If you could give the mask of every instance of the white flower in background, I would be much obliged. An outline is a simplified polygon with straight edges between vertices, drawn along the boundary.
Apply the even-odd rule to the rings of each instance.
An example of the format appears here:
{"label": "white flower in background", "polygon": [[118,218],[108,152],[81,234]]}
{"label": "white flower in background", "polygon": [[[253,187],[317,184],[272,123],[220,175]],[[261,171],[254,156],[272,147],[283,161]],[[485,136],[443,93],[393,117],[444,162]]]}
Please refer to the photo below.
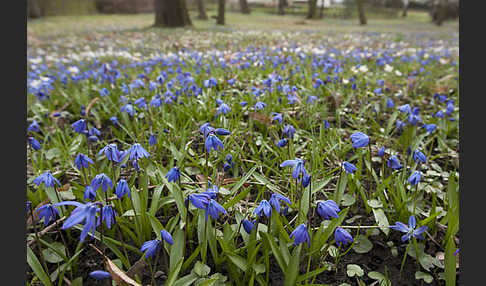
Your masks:
{"label": "white flower in background", "polygon": [[75,66],[70,66],[68,69],[68,70],[71,74],[75,74],[79,73],[79,68]]}
{"label": "white flower in background", "polygon": [[368,69],[366,65],[362,65],[361,67],[360,65],[359,71],[363,73],[369,72],[368,71]]}
{"label": "white flower in background", "polygon": [[387,64],[386,64],[384,68],[385,72],[392,72],[393,71],[393,67]]}
{"label": "white flower in background", "polygon": [[402,74],[399,70],[395,70],[395,74],[398,76],[402,76]]}

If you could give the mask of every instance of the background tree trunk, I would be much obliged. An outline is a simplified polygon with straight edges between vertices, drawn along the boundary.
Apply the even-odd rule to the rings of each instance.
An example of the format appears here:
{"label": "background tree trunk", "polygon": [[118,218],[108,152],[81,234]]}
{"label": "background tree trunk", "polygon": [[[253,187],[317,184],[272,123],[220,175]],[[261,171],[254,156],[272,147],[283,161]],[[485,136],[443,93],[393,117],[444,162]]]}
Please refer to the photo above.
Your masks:
{"label": "background tree trunk", "polygon": [[216,23],[220,25],[225,25],[225,0],[218,0],[218,14]]}
{"label": "background tree trunk", "polygon": [[27,16],[30,18],[38,18],[42,16],[41,9],[40,5],[39,0],[28,0],[27,3]]}
{"label": "background tree trunk", "polygon": [[403,4],[402,17],[407,17],[407,13],[409,5],[409,1],[407,0],[403,0]]}
{"label": "background tree trunk", "polygon": [[435,23],[439,26],[441,26],[446,18],[447,16],[447,0],[439,0],[437,7],[436,17],[436,21]]}
{"label": "background tree trunk", "polygon": [[363,0],[357,0],[357,4],[358,12],[359,17],[360,25],[365,25],[367,24],[367,20],[365,15],[363,3]]}
{"label": "background tree trunk", "polygon": [[208,20],[208,17],[205,8],[204,0],[197,0],[198,12],[198,19],[204,20]]}
{"label": "background tree trunk", "polygon": [[174,27],[193,26],[189,16],[185,0],[155,0],[154,4],[155,10],[155,21],[154,26],[159,27]]}
{"label": "background tree trunk", "polygon": [[321,4],[320,9],[319,18],[321,18],[321,20],[324,16],[324,0],[321,0]]}
{"label": "background tree trunk", "polygon": [[241,12],[244,14],[250,14],[251,11],[250,10],[247,0],[239,0],[241,9]]}
{"label": "background tree trunk", "polygon": [[285,13],[284,9],[285,5],[285,0],[279,0],[278,3],[278,15],[284,15]]}
{"label": "background tree trunk", "polygon": [[308,12],[307,17],[308,19],[312,19],[316,18],[316,12],[317,0],[308,0]]}

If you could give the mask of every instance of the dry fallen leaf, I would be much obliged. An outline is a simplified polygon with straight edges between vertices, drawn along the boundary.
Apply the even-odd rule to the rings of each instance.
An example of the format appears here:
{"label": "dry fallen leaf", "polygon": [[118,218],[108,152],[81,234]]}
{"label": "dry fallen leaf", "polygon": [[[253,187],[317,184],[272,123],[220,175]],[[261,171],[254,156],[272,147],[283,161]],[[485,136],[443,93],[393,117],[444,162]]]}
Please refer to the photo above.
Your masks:
{"label": "dry fallen leaf", "polygon": [[124,285],[139,286],[143,286],[131,278],[116,266],[111,260],[106,257],[105,258],[105,266],[108,271],[112,275],[112,279],[118,284],[116,285]]}
{"label": "dry fallen leaf", "polygon": [[135,279],[135,275],[139,275],[139,277],[141,276],[143,271],[147,265],[146,261],[143,258],[139,260],[134,264],[132,266],[126,273],[128,277]]}

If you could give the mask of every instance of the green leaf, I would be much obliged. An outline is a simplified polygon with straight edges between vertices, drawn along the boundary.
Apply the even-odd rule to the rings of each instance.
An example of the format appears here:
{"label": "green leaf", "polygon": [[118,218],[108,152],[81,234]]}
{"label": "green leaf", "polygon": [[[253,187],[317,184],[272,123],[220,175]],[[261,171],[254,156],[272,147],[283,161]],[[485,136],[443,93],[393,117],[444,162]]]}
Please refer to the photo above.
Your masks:
{"label": "green leaf", "polygon": [[263,235],[270,246],[273,254],[278,264],[283,272],[285,273],[287,269],[287,265],[284,260],[283,256],[280,250],[277,246],[275,242],[271,236],[267,233],[262,231]]}
{"label": "green leaf", "polygon": [[[64,260],[63,257],[59,255],[56,251],[62,253],[65,258],[66,254],[66,250],[63,244],[59,242],[54,242],[49,244],[49,248],[42,250],[42,253],[44,258],[47,262],[54,263],[58,263]],[[54,248],[55,250],[51,249]]]}
{"label": "green leaf", "polygon": [[300,283],[306,280],[314,277],[323,272],[327,270],[328,268],[329,267],[325,266],[304,274],[300,275],[299,276],[297,279],[297,283]]}
{"label": "green leaf", "polygon": [[356,239],[355,243],[352,248],[355,252],[363,254],[368,252],[373,248],[373,244],[371,242],[366,236],[361,235]]}
{"label": "green leaf", "polygon": [[175,282],[179,273],[183,262],[183,258],[180,258],[173,270],[169,273],[165,286],[172,286]]}
{"label": "green leaf", "polygon": [[341,205],[347,207],[353,205],[356,201],[356,200],[355,196],[347,193],[345,194],[344,194],[341,200]]}
{"label": "green leaf", "polygon": [[205,264],[200,261],[197,261],[194,266],[193,270],[191,271],[193,272],[200,277],[204,277],[210,274],[211,268]]}
{"label": "green leaf", "polygon": [[231,194],[235,194],[239,189],[250,177],[254,172],[258,166],[259,165],[256,165],[254,166],[234,185],[230,192]]}
{"label": "green leaf", "polygon": [[181,259],[183,260],[184,238],[184,231],[180,229],[176,229],[173,238],[174,243],[171,247],[170,252],[170,260],[169,264],[170,266],[169,271],[172,271],[177,266],[177,262]]}
{"label": "green leaf", "polygon": [[364,275],[364,272],[360,266],[355,264],[348,264],[347,267],[347,271],[346,271],[348,276],[351,277],[357,276],[360,277]]}
{"label": "green leaf", "polygon": [[302,246],[302,243],[295,247],[288,265],[287,270],[283,273],[285,273],[285,286],[292,286],[296,285],[297,278],[299,274],[300,254]]}
{"label": "green leaf", "polygon": [[390,230],[389,227],[389,223],[387,218],[382,208],[377,209],[373,208],[372,210],[376,221],[380,227],[380,230],[386,235],[388,235]]}
{"label": "green leaf", "polygon": [[157,239],[161,240],[161,230],[164,229],[162,223],[150,213],[148,212],[147,211],[147,215],[149,219],[153,230],[157,237]]}
{"label": "green leaf", "polygon": [[433,281],[433,277],[430,274],[419,271],[415,273],[415,279],[418,280],[422,279],[423,280],[427,283],[429,284]]}
{"label": "green leaf", "polygon": [[240,256],[233,254],[229,253],[225,253],[227,257],[231,260],[231,262],[237,266],[241,271],[246,272],[248,268],[248,266],[246,260]]}
{"label": "green leaf", "polygon": [[198,276],[192,273],[183,277],[182,277],[176,281],[173,285],[174,286],[189,286],[194,284],[192,283],[198,279]]}
{"label": "green leaf", "polygon": [[44,270],[41,264],[36,256],[30,247],[27,247],[27,262],[34,272],[35,274],[43,284],[47,286],[51,286],[52,284],[50,279],[46,272]]}
{"label": "green leaf", "polygon": [[446,244],[444,264],[445,269],[445,274],[446,286],[451,286],[456,285],[456,257],[454,254],[456,246],[453,237],[449,237]]}
{"label": "green leaf", "polygon": [[55,158],[60,158],[61,154],[61,152],[59,148],[55,147],[50,149],[45,153],[45,155],[46,159],[50,161],[51,160]]}

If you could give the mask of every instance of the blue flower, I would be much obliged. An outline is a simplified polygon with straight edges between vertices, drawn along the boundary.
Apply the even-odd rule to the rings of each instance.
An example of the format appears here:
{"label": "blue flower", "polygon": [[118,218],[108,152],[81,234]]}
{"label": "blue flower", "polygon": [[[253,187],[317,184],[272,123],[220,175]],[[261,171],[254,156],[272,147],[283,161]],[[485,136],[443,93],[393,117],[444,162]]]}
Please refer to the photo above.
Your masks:
{"label": "blue flower", "polygon": [[266,103],[262,102],[257,102],[254,107],[255,110],[260,110],[266,107]]}
{"label": "blue flower", "polygon": [[396,155],[391,155],[387,163],[387,166],[390,167],[395,170],[401,169],[402,167],[398,158]]}
{"label": "blue flower", "polygon": [[248,105],[249,104],[245,101],[241,101],[243,102],[240,102],[240,106],[244,107]]}
{"label": "blue flower", "polygon": [[295,129],[292,125],[288,124],[284,127],[283,133],[284,133],[288,138],[293,139],[294,135],[296,130]]}
{"label": "blue flower", "polygon": [[296,181],[299,177],[301,178],[305,175],[307,174],[305,167],[305,161],[301,159],[296,159],[292,160],[287,160],[280,164],[280,167],[293,166],[292,176]]}
{"label": "blue flower", "polygon": [[387,100],[386,107],[389,108],[393,108],[395,105],[392,99],[391,98],[387,98]]}
{"label": "blue flower", "polygon": [[413,236],[417,239],[423,239],[422,233],[428,229],[428,227],[426,226],[422,226],[416,229],[416,220],[414,216],[412,214],[409,219],[408,226],[401,222],[396,222],[396,224],[389,227],[391,228],[391,229],[406,233],[406,234],[401,237],[402,241],[404,242],[408,240]]}
{"label": "blue flower", "polygon": [[415,126],[419,124],[418,123],[422,122],[422,120],[419,115],[417,115],[412,113],[410,114],[409,115],[408,122],[413,125]]}
{"label": "blue flower", "polygon": [[38,124],[36,120],[32,120],[34,121],[28,126],[27,132],[40,132],[40,129]]}
{"label": "blue flower", "polygon": [[419,161],[423,163],[426,163],[427,158],[426,158],[425,154],[420,151],[421,150],[416,149],[413,153],[413,158],[415,162],[419,162]]}
{"label": "blue flower", "polygon": [[83,134],[84,132],[87,128],[86,120],[84,119],[80,119],[72,124],[71,126],[75,132],[80,133],[78,134]]}
{"label": "blue flower", "polygon": [[251,234],[251,231],[255,228],[254,223],[257,221],[255,220],[252,222],[246,219],[245,218],[242,222],[244,230],[249,234]]}
{"label": "blue flower", "polygon": [[40,220],[44,219],[44,226],[46,226],[52,221],[59,215],[59,212],[55,206],[50,204],[45,204],[38,208],[36,212],[37,212],[39,219]]}
{"label": "blue flower", "polygon": [[168,243],[171,245],[173,244],[173,239],[170,233],[164,229],[160,232],[162,238]]}
{"label": "blue flower", "polygon": [[132,145],[129,151],[130,152],[129,159],[132,160],[137,160],[142,158],[146,158],[150,157],[150,154],[138,143],[136,143]]}
{"label": "blue flower", "polygon": [[54,205],[73,205],[77,207],[71,212],[71,217],[67,218],[62,227],[62,229],[67,229],[72,227],[84,221],[84,226],[80,236],[80,241],[83,242],[90,230],[93,237],[96,227],[96,214],[99,210],[98,204],[94,203],[87,203],[83,204],[75,201],[65,201]]}
{"label": "blue flower", "polygon": [[83,198],[84,201],[89,200],[95,200],[96,198],[96,192],[91,185],[89,185],[85,187],[85,190]]}
{"label": "blue flower", "polygon": [[416,171],[409,177],[408,182],[409,182],[413,185],[417,185],[420,181],[421,177],[421,175],[420,171]]}
{"label": "blue flower", "polygon": [[38,186],[42,183],[44,183],[45,187],[55,187],[56,184],[60,186],[61,186],[61,183],[54,177],[52,175],[50,172],[51,171],[47,171],[37,177],[33,182]]}
{"label": "blue flower", "polygon": [[148,144],[151,146],[156,144],[157,142],[157,136],[154,134],[150,134]]}
{"label": "blue flower", "polygon": [[307,99],[307,103],[310,104],[314,104],[315,100],[316,102],[318,98],[317,96],[309,95]]}
{"label": "blue flower", "polygon": [[302,243],[307,242],[308,247],[310,247],[310,240],[307,228],[305,224],[301,224],[291,233],[289,237],[291,238],[294,237],[294,245],[296,245],[296,246]]}
{"label": "blue flower", "polygon": [[274,207],[278,214],[279,212],[280,214],[280,201],[283,201],[287,203],[287,204],[291,204],[291,201],[286,197],[282,195],[277,193],[273,193],[271,196],[270,200],[268,201],[270,205]]}
{"label": "blue flower", "polygon": [[89,276],[97,280],[104,280],[110,278],[111,278],[111,274],[108,272],[100,270],[96,270],[89,273]]}
{"label": "blue flower", "polygon": [[115,193],[118,198],[122,198],[126,193],[129,198],[130,196],[130,190],[127,181],[124,179],[120,179],[117,184],[116,186]]}
{"label": "blue flower", "polygon": [[92,179],[91,184],[92,187],[95,192],[101,185],[102,190],[105,192],[107,191],[108,187],[112,188],[113,186],[111,179],[110,179],[106,174],[102,173],[97,175]]}
{"label": "blue flower", "polygon": [[273,112],[270,114],[274,117],[272,117],[272,121],[276,121],[275,120],[279,122],[281,124],[283,119],[282,116],[282,114],[280,113]]}
{"label": "blue flower", "polygon": [[317,207],[317,213],[324,219],[331,219],[331,217],[338,218],[339,218],[338,213],[340,210],[337,204],[332,200],[327,200],[322,202],[318,202]]}
{"label": "blue flower", "polygon": [[454,106],[453,101],[449,101],[446,106],[446,115],[448,116],[452,115],[452,114],[454,111]]}
{"label": "blue flower", "polygon": [[310,175],[306,173],[305,175],[304,173],[302,180],[302,184],[303,188],[305,188],[309,185],[311,181],[311,177]]}
{"label": "blue flower", "polygon": [[135,114],[135,110],[132,104],[129,103],[121,107],[121,112],[125,112],[129,114],[131,116],[133,116]]}
{"label": "blue flower", "polygon": [[380,148],[378,152],[378,156],[381,157],[383,157],[385,153],[385,147],[384,146]]}
{"label": "blue flower", "polygon": [[108,89],[106,88],[102,88],[99,92],[99,93],[101,97],[108,96],[110,93]]}
{"label": "blue flower", "polygon": [[28,137],[28,141],[31,147],[36,151],[40,149],[40,147],[41,147],[39,142],[33,137]]}
{"label": "blue flower", "polygon": [[175,182],[179,180],[181,175],[180,171],[178,167],[174,167],[166,174],[165,178],[167,178],[168,182]]}
{"label": "blue flower", "polygon": [[229,106],[227,104],[223,103],[218,107],[216,115],[217,116],[222,113],[222,114],[226,114],[230,112],[231,110]]}
{"label": "blue flower", "polygon": [[365,134],[361,132],[357,131],[359,132],[352,133],[350,137],[352,141],[352,147],[356,148],[360,148],[368,146],[369,142],[369,137]]}
{"label": "blue flower", "polygon": [[425,131],[429,132],[427,133],[430,134],[436,129],[437,125],[433,124],[425,124],[421,127],[427,130]]}
{"label": "blue flower", "polygon": [[444,114],[442,110],[440,110],[434,115],[432,116],[439,118],[444,118]]}
{"label": "blue flower", "polygon": [[116,161],[120,158],[118,158],[119,151],[118,153],[117,145],[112,143],[113,144],[109,144],[102,148],[98,153],[98,155],[100,155],[104,153],[106,157],[109,161]]}
{"label": "blue flower", "polygon": [[263,214],[269,218],[271,218],[270,217],[272,213],[272,207],[268,201],[264,199],[260,202],[260,203],[258,207],[255,209],[253,213],[257,215],[259,218]]}
{"label": "blue flower", "polygon": [[284,139],[280,139],[277,143],[276,145],[279,147],[285,147],[287,145],[288,141],[288,139],[286,138],[282,138]]}
{"label": "blue flower", "polygon": [[353,242],[353,239],[350,233],[344,229],[340,227],[337,227],[335,231],[335,240],[338,246],[345,245],[346,245]]}
{"label": "blue flower", "polygon": [[399,131],[403,130],[403,129],[406,125],[406,123],[400,120],[397,120],[396,125],[397,130]]}
{"label": "blue flower", "polygon": [[324,120],[323,124],[324,122],[324,128],[326,129],[330,129],[331,126],[328,120]]}
{"label": "blue flower", "polygon": [[225,136],[230,134],[230,131],[226,129],[222,128],[218,128],[213,131],[218,135],[221,135]]}
{"label": "blue flower", "polygon": [[343,167],[345,171],[349,174],[354,174],[354,173],[357,169],[358,168],[354,165],[346,161],[343,162]]}
{"label": "blue flower", "polygon": [[224,146],[222,142],[218,137],[213,134],[209,134],[209,137],[208,135],[205,142],[206,152],[209,153],[210,153],[213,148],[216,152],[219,147],[222,151]]}
{"label": "blue flower", "polygon": [[81,153],[76,156],[74,164],[77,169],[80,170],[83,168],[88,168],[88,164],[94,164],[94,162],[87,156]]}
{"label": "blue flower", "polygon": [[194,207],[201,209],[206,209],[210,199],[210,196],[207,194],[203,193],[201,194],[190,194],[189,197],[190,202],[194,205]]}
{"label": "blue flower", "polygon": [[206,207],[206,220],[208,219],[208,215],[210,215],[216,220],[218,219],[219,215],[219,213],[227,214],[226,210],[217,202],[213,199],[210,199]]}
{"label": "blue flower", "polygon": [[116,116],[112,116],[111,118],[110,116],[110,122],[111,120],[113,124],[116,125],[117,125],[119,121],[118,122],[118,118]]}
{"label": "blue flower", "polygon": [[161,242],[161,240],[151,240],[144,242],[140,250],[143,252],[147,251],[146,252],[144,257],[149,258],[155,255]]}
{"label": "blue flower", "polygon": [[115,221],[115,216],[117,216],[117,214],[116,212],[111,205],[107,205],[102,208],[102,212],[103,220],[105,221],[106,225],[110,230],[112,225]]}
{"label": "blue flower", "polygon": [[398,109],[400,112],[410,114],[411,112],[411,108],[409,104],[404,104],[406,105],[399,106]]}
{"label": "blue flower", "polygon": [[199,129],[202,134],[203,132],[205,138],[206,137],[207,137],[209,133],[215,130],[214,128],[209,125],[209,123],[205,123],[201,125]]}

